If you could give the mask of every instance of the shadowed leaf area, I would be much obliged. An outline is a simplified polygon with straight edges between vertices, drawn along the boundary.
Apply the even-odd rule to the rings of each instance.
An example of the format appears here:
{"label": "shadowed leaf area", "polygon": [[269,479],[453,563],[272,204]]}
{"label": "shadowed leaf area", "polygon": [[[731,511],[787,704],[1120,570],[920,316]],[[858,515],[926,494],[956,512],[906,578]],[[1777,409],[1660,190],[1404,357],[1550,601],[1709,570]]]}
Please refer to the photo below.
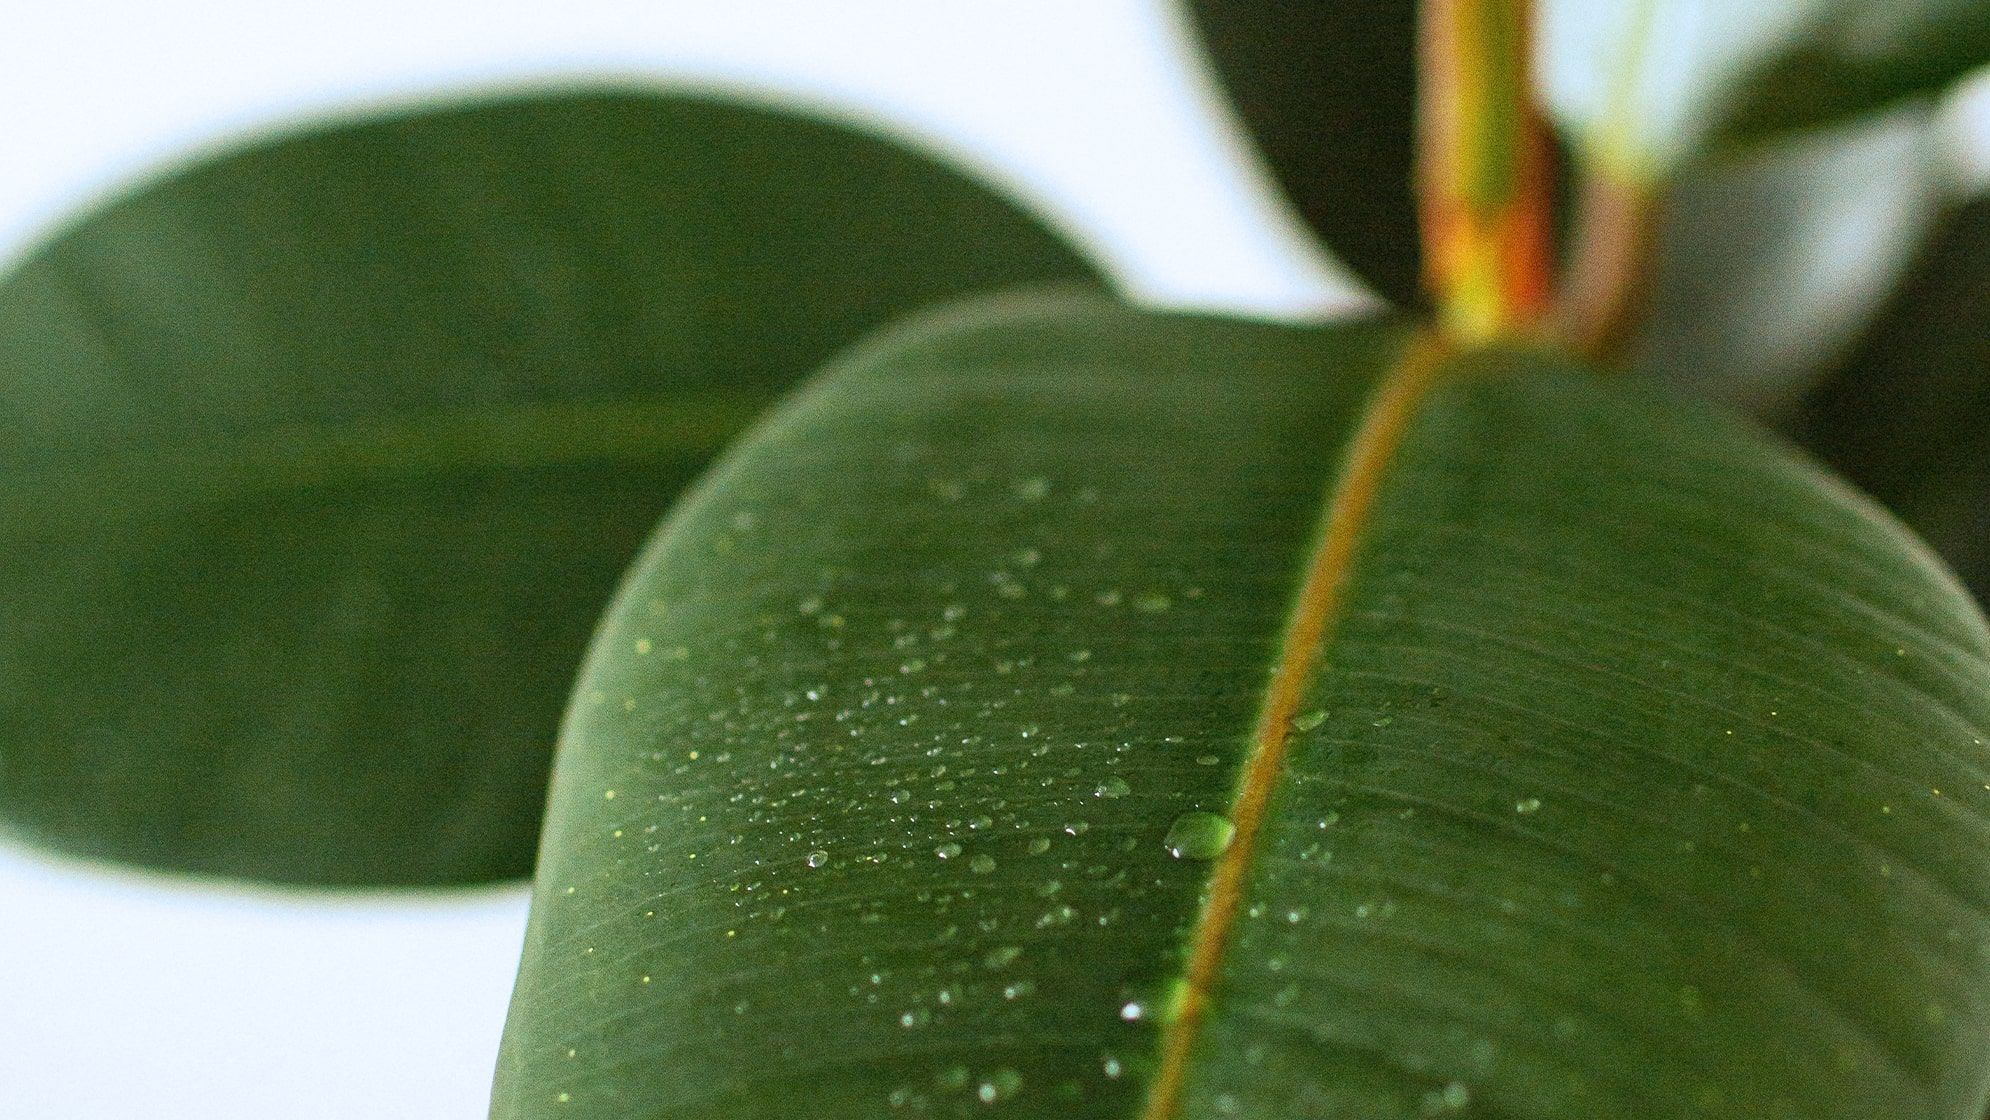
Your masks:
{"label": "shadowed leaf area", "polygon": [[1796,38],[1763,59],[1737,90],[1719,118],[1712,143],[1723,146],[1744,145],[1770,137],[1837,122],[1938,93],[1980,66],[1990,65],[1990,5],[1978,0],[1822,0]]}
{"label": "shadowed leaf area", "polygon": [[1940,550],[1980,597],[1990,596],[1990,196],[1961,207],[1945,221],[1898,292],[1851,353],[1803,401],[1787,425],[1801,442],[1889,506]]}
{"label": "shadowed leaf area", "polygon": [[168,868],[292,881],[410,883],[513,876],[529,871],[556,719],[594,620],[645,531],[712,451],[794,379],[869,327],[925,301],[997,285],[1088,274],[1043,227],[986,189],[881,139],[781,112],[684,96],[570,91],[420,111],[268,141],[165,176],[83,217],[0,280],[0,812],[11,829],[68,851]]}
{"label": "shadowed leaf area", "polygon": [[1420,300],[1419,256],[1412,178],[1416,11],[1412,0],[1373,0],[1363,3],[1271,4],[1258,0],[1191,0],[1185,7],[1211,68],[1281,190],[1330,251],[1387,299],[1406,305]]}
{"label": "shadowed leaf area", "polygon": [[[1015,298],[944,312],[848,355],[737,446],[666,521],[625,584],[592,649],[564,730],[523,965],[497,1076],[497,1118],[1004,1116],[1160,1120],[1225,1117],[1746,1118],[1976,1120],[1990,1069],[1989,633],[1971,601],[1920,545],[1879,509],[1736,421],[1527,352],[1457,357],[1417,380],[1403,331],[1385,323],[1301,329],[1143,314],[1087,299]],[[1270,699],[1295,664],[1305,668],[1289,718]],[[1290,639],[1324,602],[1332,617],[1313,643]]]}

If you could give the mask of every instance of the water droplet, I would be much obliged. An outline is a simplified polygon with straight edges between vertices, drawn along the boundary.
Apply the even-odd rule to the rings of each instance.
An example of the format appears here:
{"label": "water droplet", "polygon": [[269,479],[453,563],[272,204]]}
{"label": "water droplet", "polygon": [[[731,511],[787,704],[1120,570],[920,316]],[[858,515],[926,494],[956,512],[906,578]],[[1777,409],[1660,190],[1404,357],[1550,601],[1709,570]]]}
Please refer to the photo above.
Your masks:
{"label": "water droplet", "polygon": [[977,1098],[984,1103],[993,1103],[999,1100],[1013,1095],[1021,1088],[1022,1078],[1015,1070],[1005,1068],[994,1072],[980,1083],[976,1092]]}
{"label": "water droplet", "polygon": [[1514,806],[1514,812],[1523,814],[1532,813],[1540,809],[1542,803],[1540,799],[1535,797],[1528,797],[1516,802]]}
{"label": "water droplet", "polygon": [[935,855],[942,860],[954,858],[962,854],[963,848],[959,843],[948,842],[937,846],[934,850]]}
{"label": "water droplet", "polygon": [[1130,1000],[1123,1004],[1119,1011],[1120,1019],[1129,1022],[1139,1022],[1147,1016],[1147,1009],[1142,1003],[1136,1000]]}
{"label": "water droplet", "polygon": [[1290,721],[1293,729],[1299,731],[1308,731],[1321,725],[1326,720],[1326,712],[1321,709],[1314,709],[1296,716]]}
{"label": "water droplet", "polygon": [[1028,853],[1032,855],[1039,855],[1048,851],[1051,846],[1050,838],[1041,836],[1030,839],[1027,848]]}
{"label": "water droplet", "polygon": [[1208,860],[1221,855],[1229,846],[1235,834],[1235,826],[1230,820],[1217,814],[1201,811],[1189,811],[1178,816],[1168,830],[1164,842],[1169,853],[1177,859]]}
{"label": "water droplet", "polygon": [[985,852],[972,857],[969,862],[969,869],[976,874],[987,874],[996,869],[996,860]]}
{"label": "water droplet", "polygon": [[805,858],[806,865],[810,868],[821,868],[829,862],[829,853],[820,849],[809,852]]}
{"label": "water droplet", "polygon": [[1440,1090],[1434,1090],[1426,1094],[1422,1102],[1421,1111],[1428,1116],[1444,1112],[1454,1112],[1462,1110],[1470,1104],[1470,1091],[1464,1084],[1457,1082],[1450,1082]]}
{"label": "water droplet", "polygon": [[1099,798],[1114,799],[1124,797],[1131,793],[1131,786],[1123,779],[1115,776],[1098,783],[1094,790],[1094,796]]}
{"label": "water droplet", "polygon": [[1134,599],[1133,604],[1136,610],[1146,613],[1159,613],[1168,610],[1172,605],[1172,599],[1168,595],[1159,593],[1146,593]]}
{"label": "water droplet", "polygon": [[1022,500],[1032,502],[1039,501],[1049,494],[1050,484],[1048,479],[1040,477],[1034,477],[1017,482],[1014,487],[1014,493]]}

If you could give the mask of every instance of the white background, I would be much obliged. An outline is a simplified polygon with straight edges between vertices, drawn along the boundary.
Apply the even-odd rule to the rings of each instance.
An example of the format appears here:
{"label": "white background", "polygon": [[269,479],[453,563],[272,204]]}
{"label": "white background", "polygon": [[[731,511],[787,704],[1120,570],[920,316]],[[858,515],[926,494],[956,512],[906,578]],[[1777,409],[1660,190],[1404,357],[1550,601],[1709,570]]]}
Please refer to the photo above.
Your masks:
{"label": "white background", "polygon": [[[1245,157],[1165,0],[386,0],[303,5],[253,0],[67,0],[10,7],[0,61],[0,258],[12,259],[54,222],[142,175],[264,132],[445,93],[586,77],[693,84],[824,107],[868,121],[968,164],[1031,201],[1109,266],[1131,293],[1152,301],[1286,316],[1333,311],[1361,299],[1331,263],[1301,247],[1292,220]],[[352,895],[217,888],[70,864],[0,849],[0,1118],[7,1120],[318,1120],[468,1120],[481,1116],[524,919],[525,889],[514,885],[435,896]],[[1990,96],[1978,98],[1976,174],[1990,181]]]}
{"label": "white background", "polygon": [[[951,154],[1027,197],[1101,257],[1137,295],[1167,302],[1288,314],[1345,306],[1351,290],[1289,236],[1293,227],[1243,161],[1166,5],[1155,0],[899,0],[562,0],[350,0],[311,6],[252,0],[65,0],[9,7],[0,70],[0,259],[12,258],[51,223],[147,172],[262,132],[443,92],[582,76],[695,83],[837,108]],[[0,1118],[7,1120],[469,1120],[481,1117],[526,911],[523,887],[502,887],[429,898],[216,889],[56,862],[0,848]]]}

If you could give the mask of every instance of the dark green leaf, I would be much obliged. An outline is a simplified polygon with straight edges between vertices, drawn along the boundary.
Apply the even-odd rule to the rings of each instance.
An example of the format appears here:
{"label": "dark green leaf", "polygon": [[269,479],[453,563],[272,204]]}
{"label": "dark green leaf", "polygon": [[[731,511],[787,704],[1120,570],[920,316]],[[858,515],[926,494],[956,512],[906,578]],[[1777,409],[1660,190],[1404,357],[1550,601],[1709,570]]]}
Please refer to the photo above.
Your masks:
{"label": "dark green leaf", "polygon": [[[1221,1117],[1753,1118],[1975,1120],[1990,1067],[1990,770],[1990,633],[1966,596],[1892,520],[1812,467],[1721,417],[1525,353],[1459,360],[1417,401],[1395,363],[1402,333],[1377,325],[1305,330],[1135,314],[1092,300],[979,306],[906,330],[847,359],[739,446],[664,524],[598,635],[566,726],[524,960],[496,1085],[498,1118]],[[1186,1037],[1182,1109],[1142,1113],[1163,1048]],[[1288,638],[1317,607],[1319,573],[1342,573],[1322,643]],[[1192,945],[1219,945],[1207,988],[1184,991]],[[1198,901],[1228,871],[1242,876],[1229,908]],[[1179,1015],[1206,989],[1207,1011],[1191,1035]],[[1303,687],[1285,720],[1273,698],[1286,679]],[[1241,789],[1270,795],[1262,816],[1239,811]],[[1279,765],[1251,764],[1266,740],[1284,745]]]}
{"label": "dark green leaf", "polygon": [[1283,192],[1333,253],[1387,298],[1406,305],[1420,298],[1415,208],[1411,188],[1416,5],[1410,0],[1368,0],[1358,3],[1268,3],[1263,0],[1189,0],[1187,7],[1215,74]]}
{"label": "dark green leaf", "polygon": [[1885,502],[1931,542],[1982,597],[1990,597],[1990,195],[1957,209],[1881,316],[1854,351],[1803,402],[1789,422],[1793,434],[1832,465]]}
{"label": "dark green leaf", "polygon": [[869,326],[919,303],[983,287],[1087,272],[1049,233],[984,188],[877,138],[783,113],[686,97],[576,91],[416,113],[278,139],[173,174],[86,216],[0,282],[0,810],[12,827],[67,850],[164,867],[285,880],[399,883],[512,876],[529,870],[556,715],[595,617],[647,528],[714,448],[785,386]]}
{"label": "dark green leaf", "polygon": [[1824,0],[1795,42],[1765,58],[1738,86],[1719,117],[1711,142],[1716,146],[1744,144],[1824,124],[1840,122],[1913,99],[1937,95],[1976,68],[1990,64],[1990,4],[1980,0]]}

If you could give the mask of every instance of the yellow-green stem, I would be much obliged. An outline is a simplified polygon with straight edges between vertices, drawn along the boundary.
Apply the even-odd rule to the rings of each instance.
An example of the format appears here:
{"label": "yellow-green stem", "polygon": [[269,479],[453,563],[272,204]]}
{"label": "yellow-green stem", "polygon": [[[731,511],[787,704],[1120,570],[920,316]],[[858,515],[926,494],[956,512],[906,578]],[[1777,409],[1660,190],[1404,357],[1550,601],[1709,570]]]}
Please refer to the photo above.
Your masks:
{"label": "yellow-green stem", "polygon": [[1427,283],[1437,305],[1441,327],[1457,342],[1472,344],[1532,330],[1546,308],[1551,272],[1552,181],[1546,132],[1534,99],[1531,72],[1531,0],[1426,0],[1420,14],[1419,193]]}

